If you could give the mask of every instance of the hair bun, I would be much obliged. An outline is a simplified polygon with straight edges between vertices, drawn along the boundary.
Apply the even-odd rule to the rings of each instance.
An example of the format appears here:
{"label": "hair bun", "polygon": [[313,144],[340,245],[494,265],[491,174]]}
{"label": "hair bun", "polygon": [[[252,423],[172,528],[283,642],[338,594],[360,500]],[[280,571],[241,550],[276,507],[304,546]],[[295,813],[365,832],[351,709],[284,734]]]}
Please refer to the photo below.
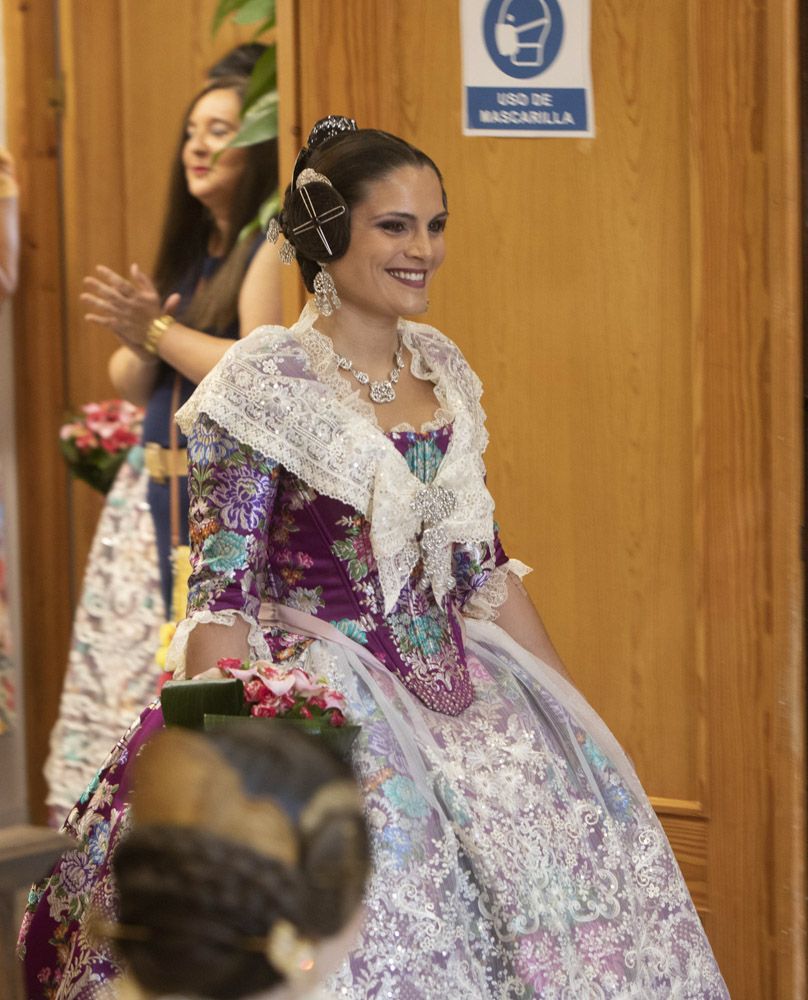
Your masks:
{"label": "hair bun", "polygon": [[313,900],[320,901],[316,910],[319,932],[325,936],[344,925],[360,903],[370,864],[368,833],[357,788],[347,781],[336,781],[321,787],[301,814],[300,825],[303,854],[300,870]]}
{"label": "hair bun", "polygon": [[283,228],[285,236],[293,245],[298,255],[313,261],[328,262],[342,256],[347,249],[350,239],[350,215],[348,207],[343,198],[326,178],[311,181],[288,191],[283,212]]}
{"label": "hair bun", "polygon": [[330,115],[317,121],[310,131],[306,144],[310,152],[328,140],[343,133],[358,130],[355,120],[344,116]]}
{"label": "hair bun", "polygon": [[306,144],[301,147],[296,159],[292,175],[292,185],[295,186],[299,175],[306,166],[313,152],[329,140],[347,132],[354,132],[358,129],[355,120],[342,116],[330,115],[317,121],[310,131]]}

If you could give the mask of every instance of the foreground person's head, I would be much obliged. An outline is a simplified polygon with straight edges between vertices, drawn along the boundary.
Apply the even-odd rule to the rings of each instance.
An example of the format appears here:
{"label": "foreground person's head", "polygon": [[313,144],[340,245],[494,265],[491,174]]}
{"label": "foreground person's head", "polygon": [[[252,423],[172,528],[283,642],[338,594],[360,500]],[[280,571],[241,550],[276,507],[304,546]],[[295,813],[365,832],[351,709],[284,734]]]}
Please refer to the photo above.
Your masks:
{"label": "foreground person's head", "polygon": [[267,991],[269,996],[307,991],[335,969],[347,952],[359,921],[360,903],[369,865],[368,843],[359,794],[349,769],[317,743],[288,729],[249,725],[205,735],[177,729],[168,730],[147,745],[138,761],[133,806],[133,827],[116,848],[113,865],[120,898],[118,923],[98,927],[112,939],[134,981],[148,993],[157,996],[174,993],[225,1000]]}

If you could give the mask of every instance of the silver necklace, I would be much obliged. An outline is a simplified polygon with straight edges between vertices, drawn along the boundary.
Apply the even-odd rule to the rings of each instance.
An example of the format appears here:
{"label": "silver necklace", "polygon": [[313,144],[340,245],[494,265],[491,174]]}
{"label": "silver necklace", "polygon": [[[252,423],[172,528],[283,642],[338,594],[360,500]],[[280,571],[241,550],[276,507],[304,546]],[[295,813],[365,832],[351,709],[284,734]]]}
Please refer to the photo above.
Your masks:
{"label": "silver necklace", "polygon": [[401,339],[399,334],[399,342],[394,354],[394,367],[386,380],[378,381],[373,381],[366,372],[357,370],[347,357],[334,352],[338,368],[351,373],[358,382],[363,385],[369,385],[369,391],[370,399],[375,403],[385,403],[392,402],[396,397],[394,386],[399,381],[400,373],[404,366],[404,360],[401,350]]}

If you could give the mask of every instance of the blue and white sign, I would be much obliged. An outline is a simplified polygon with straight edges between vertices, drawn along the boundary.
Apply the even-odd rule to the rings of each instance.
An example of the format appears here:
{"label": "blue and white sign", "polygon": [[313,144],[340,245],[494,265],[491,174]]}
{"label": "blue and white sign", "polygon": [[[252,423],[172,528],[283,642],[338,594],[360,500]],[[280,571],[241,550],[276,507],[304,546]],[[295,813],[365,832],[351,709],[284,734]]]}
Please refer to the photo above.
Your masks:
{"label": "blue and white sign", "polygon": [[590,0],[461,0],[461,19],[463,58],[463,119],[465,135],[586,137],[594,135],[594,125],[590,57]]}

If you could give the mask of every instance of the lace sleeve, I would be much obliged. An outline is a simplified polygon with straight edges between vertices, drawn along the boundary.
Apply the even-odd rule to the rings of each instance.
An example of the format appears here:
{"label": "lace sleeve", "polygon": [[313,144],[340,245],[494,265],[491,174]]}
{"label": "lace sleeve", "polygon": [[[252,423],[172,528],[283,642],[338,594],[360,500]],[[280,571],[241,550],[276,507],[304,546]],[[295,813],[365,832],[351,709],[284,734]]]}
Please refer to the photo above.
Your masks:
{"label": "lace sleeve", "polygon": [[252,656],[267,656],[268,649],[257,621],[259,608],[266,589],[267,535],[275,500],[280,466],[244,445],[203,413],[193,426],[188,442],[189,533],[191,546],[191,571],[186,619],[179,625],[168,652],[167,667],[178,677],[184,677],[187,640],[194,627],[202,623],[232,624],[239,617],[250,624],[249,641]]}
{"label": "lace sleeve", "polygon": [[485,582],[480,589],[474,591],[463,606],[462,612],[465,617],[479,620],[492,621],[496,619],[500,608],[508,597],[507,582],[509,574],[514,574],[520,579],[532,571],[531,567],[515,559],[511,559],[506,562],[493,568]]}
{"label": "lace sleeve", "polygon": [[498,526],[494,524],[494,549],[492,555],[487,545],[472,545],[456,546],[454,554],[454,572],[457,596],[464,617],[482,620],[494,620],[507,597],[507,579],[510,572],[521,578],[532,570],[519,560],[509,559],[501,544]]}

